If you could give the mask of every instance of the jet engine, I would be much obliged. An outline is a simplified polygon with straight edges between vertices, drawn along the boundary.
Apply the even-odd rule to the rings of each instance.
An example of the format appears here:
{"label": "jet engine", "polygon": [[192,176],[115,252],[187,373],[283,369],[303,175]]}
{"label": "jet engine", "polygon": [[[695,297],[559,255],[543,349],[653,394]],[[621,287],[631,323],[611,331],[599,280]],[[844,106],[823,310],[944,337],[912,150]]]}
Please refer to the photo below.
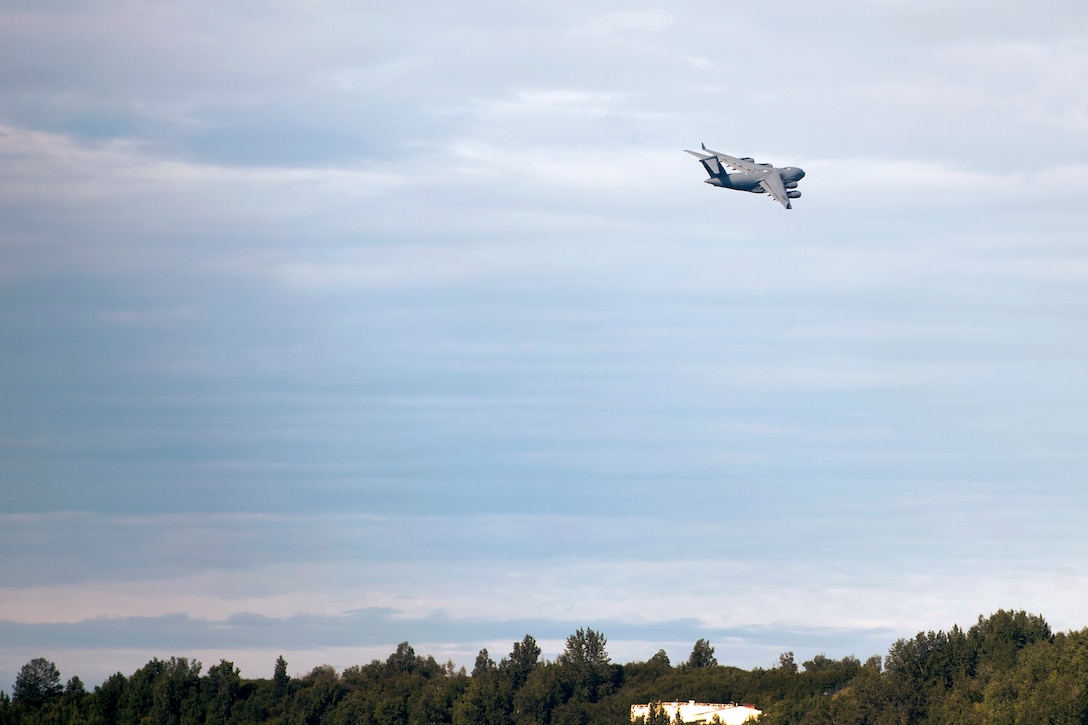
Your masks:
{"label": "jet engine", "polygon": [[797,190],[787,190],[787,196],[792,199],[801,197],[801,191]]}
{"label": "jet engine", "polygon": [[788,181],[786,182],[785,183],[785,188],[789,189],[793,189],[797,188],[798,184],[798,182],[794,181]]}

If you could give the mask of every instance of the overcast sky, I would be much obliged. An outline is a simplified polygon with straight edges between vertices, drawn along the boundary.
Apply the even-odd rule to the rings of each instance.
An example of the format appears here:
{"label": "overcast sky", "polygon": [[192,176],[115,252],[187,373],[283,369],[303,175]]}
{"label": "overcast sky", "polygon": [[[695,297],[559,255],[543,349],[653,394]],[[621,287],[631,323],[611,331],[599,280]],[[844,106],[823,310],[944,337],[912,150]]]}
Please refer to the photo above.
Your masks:
{"label": "overcast sky", "polygon": [[[947,629],[1003,607],[1040,612],[1057,630],[1088,627],[1088,487],[1088,6],[1081,0],[831,0],[819,3],[555,1],[363,3],[334,0],[143,2],[8,0],[0,19],[0,690],[30,658],[44,655],[90,684],[169,655],[236,662],[245,676],[268,677],[282,652],[293,674],[384,659],[399,642],[469,667],[481,646],[497,657],[530,632],[551,659],[578,626],[602,630],[615,661],[646,660],[662,647],[680,663],[698,638],[709,638],[721,663],[772,667],[781,651],[865,658],[922,629]],[[681,151],[700,145],[808,172],[792,212],[763,197],[708,187],[702,166]]]}

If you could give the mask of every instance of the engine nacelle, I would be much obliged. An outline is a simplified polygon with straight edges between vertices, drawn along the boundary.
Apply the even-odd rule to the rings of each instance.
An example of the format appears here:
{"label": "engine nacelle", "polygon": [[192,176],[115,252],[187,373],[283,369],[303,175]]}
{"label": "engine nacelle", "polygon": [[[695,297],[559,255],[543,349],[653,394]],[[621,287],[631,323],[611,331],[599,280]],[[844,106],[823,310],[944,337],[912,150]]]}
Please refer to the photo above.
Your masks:
{"label": "engine nacelle", "polygon": [[754,162],[754,159],[750,157],[741,157],[740,161],[741,160],[743,161]]}
{"label": "engine nacelle", "polygon": [[787,196],[792,199],[799,198],[802,196],[801,191],[797,190],[787,190]]}
{"label": "engine nacelle", "polygon": [[785,188],[789,189],[793,189],[797,188],[798,184],[798,182],[794,181],[787,181],[789,182],[785,182]]}
{"label": "engine nacelle", "polygon": [[760,187],[757,186],[757,187],[750,189],[750,193],[758,194],[762,194],[766,193],[764,189]]}

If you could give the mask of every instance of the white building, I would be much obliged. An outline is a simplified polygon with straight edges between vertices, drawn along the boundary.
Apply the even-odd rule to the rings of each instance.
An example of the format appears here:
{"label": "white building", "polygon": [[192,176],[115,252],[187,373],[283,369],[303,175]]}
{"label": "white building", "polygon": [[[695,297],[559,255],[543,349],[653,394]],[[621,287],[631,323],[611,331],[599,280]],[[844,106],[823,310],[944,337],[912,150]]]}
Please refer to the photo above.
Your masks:
{"label": "white building", "polygon": [[[675,722],[678,712],[681,721],[685,723],[696,723],[710,725],[716,716],[721,725],[741,725],[749,721],[753,721],[761,715],[762,711],[748,705],[709,703],[698,703],[692,700],[687,702],[669,702],[655,703]],[[651,704],[631,705],[631,721],[639,717],[648,718]]]}

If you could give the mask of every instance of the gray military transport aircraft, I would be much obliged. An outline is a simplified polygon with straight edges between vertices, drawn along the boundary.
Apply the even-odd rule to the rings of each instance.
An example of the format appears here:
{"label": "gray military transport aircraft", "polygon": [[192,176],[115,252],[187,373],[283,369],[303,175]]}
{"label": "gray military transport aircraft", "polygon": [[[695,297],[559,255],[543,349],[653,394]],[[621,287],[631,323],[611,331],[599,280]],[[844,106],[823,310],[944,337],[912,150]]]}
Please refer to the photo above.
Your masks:
{"label": "gray military transport aircraft", "polygon": [[788,209],[793,209],[790,200],[801,196],[801,192],[796,189],[798,181],[806,175],[802,169],[793,167],[776,168],[769,164],[757,163],[750,157],[737,158],[708,149],[702,144],[702,152],[684,150],[688,153],[698,158],[711,177],[703,182],[718,187],[746,191],[758,194],[768,194]]}

